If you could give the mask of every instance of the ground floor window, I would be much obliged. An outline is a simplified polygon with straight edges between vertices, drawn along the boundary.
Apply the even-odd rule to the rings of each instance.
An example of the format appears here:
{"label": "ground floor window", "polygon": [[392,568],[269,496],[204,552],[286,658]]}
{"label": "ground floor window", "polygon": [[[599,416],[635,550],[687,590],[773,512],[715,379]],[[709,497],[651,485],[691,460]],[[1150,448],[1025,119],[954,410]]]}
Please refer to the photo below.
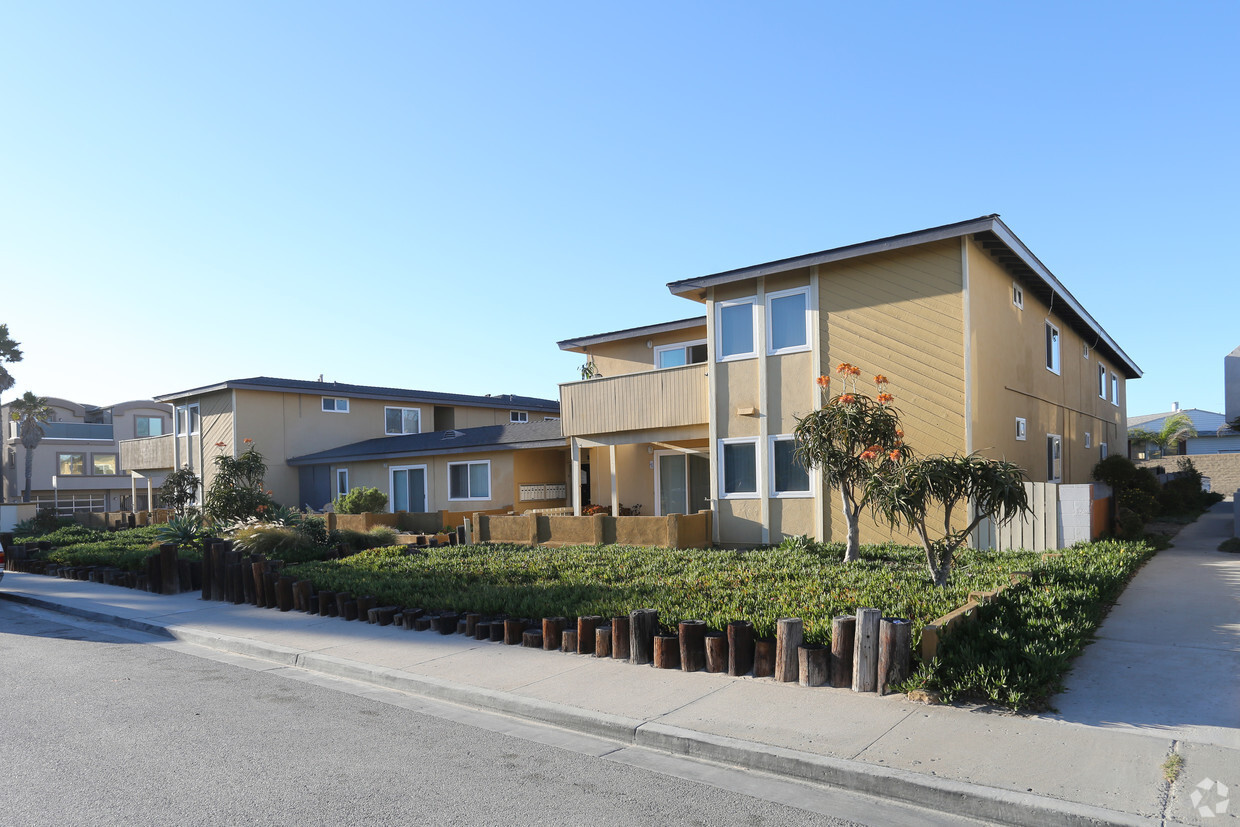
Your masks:
{"label": "ground floor window", "polygon": [[783,497],[807,496],[811,493],[809,472],[797,459],[795,453],[796,444],[792,435],[777,435],[769,437],[771,441],[770,464],[772,496]]}
{"label": "ground floor window", "polygon": [[490,460],[448,464],[449,480],[449,500],[490,500]]}
{"label": "ground floor window", "polygon": [[105,454],[92,454],[92,475],[116,475],[118,472],[118,458],[117,454],[111,453]]}
{"label": "ground floor window", "polygon": [[733,497],[737,498],[756,497],[758,492],[757,477],[757,438],[735,438],[720,440],[720,492],[722,497]]}

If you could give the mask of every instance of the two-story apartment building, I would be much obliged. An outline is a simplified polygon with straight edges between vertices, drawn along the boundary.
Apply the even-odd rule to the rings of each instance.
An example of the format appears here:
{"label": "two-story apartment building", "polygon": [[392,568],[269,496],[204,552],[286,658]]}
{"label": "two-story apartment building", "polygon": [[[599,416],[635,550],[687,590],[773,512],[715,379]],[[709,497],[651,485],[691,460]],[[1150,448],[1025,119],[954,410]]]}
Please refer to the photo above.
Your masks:
{"label": "two-story apartment building", "polygon": [[[581,353],[598,368],[599,378],[561,385],[562,428],[570,444],[575,502],[649,502],[657,513],[712,508],[715,542],[749,546],[799,534],[842,541],[845,531],[830,489],[794,461],[792,435],[797,419],[821,403],[815,379],[844,361],[889,378],[909,444],[920,454],[977,452],[1018,462],[1034,481],[1087,482],[1094,464],[1125,439],[1125,382],[1142,372],[1090,314],[997,216],[991,216],[671,283],[671,293],[705,305],[705,316],[562,341],[560,348]],[[887,530],[863,526],[863,538],[883,539]]]}
{"label": "two-story apartment building", "polygon": [[[143,510],[148,507],[146,485],[138,486],[136,496],[132,475],[121,460],[119,444],[124,439],[155,437],[170,433],[172,407],[153,400],[135,400],[102,407],[76,403],[63,398],[49,397],[46,401],[54,414],[43,426],[44,435],[32,455],[31,500],[43,506],[56,506],[61,513],[94,511]],[[4,502],[21,502],[25,487],[25,449],[20,443],[18,423],[10,419],[11,403],[0,407],[0,420],[6,423],[3,469],[1,475]],[[162,484],[162,476],[151,481],[155,488]]]}
{"label": "two-story apartment building", "polygon": [[238,456],[252,444],[268,461],[266,483],[277,503],[320,509],[341,493],[363,482],[350,477],[349,468],[325,462],[290,464],[287,460],[378,438],[536,421],[559,416],[557,400],[512,395],[480,396],[328,382],[256,377],[230,380],[157,397],[174,407],[174,429],[166,436],[122,443],[122,462],[137,470],[192,467],[209,487],[218,455]]}

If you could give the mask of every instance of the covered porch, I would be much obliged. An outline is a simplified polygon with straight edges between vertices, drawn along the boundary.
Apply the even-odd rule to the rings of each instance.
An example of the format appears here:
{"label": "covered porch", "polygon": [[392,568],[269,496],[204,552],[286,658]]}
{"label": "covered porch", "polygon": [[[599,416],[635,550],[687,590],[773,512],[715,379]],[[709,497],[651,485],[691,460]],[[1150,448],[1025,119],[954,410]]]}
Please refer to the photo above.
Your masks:
{"label": "covered porch", "polygon": [[570,437],[570,457],[572,504],[575,517],[588,513],[590,506],[601,507],[614,516],[628,515],[665,516],[672,514],[693,514],[710,509],[712,470],[707,427],[695,426]]}

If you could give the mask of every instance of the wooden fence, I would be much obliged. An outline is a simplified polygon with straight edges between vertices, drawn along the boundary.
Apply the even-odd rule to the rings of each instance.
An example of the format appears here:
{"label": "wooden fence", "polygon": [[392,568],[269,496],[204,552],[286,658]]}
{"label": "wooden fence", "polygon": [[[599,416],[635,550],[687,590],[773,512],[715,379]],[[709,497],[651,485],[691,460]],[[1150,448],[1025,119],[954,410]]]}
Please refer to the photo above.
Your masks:
{"label": "wooden fence", "polygon": [[974,534],[974,547],[1001,550],[1022,549],[1037,551],[1051,551],[1067,547],[1079,542],[1087,542],[1100,536],[1111,526],[1111,490],[1102,483],[1068,485],[1028,481],[1025,485],[1030,511],[998,524],[993,520],[984,520]]}

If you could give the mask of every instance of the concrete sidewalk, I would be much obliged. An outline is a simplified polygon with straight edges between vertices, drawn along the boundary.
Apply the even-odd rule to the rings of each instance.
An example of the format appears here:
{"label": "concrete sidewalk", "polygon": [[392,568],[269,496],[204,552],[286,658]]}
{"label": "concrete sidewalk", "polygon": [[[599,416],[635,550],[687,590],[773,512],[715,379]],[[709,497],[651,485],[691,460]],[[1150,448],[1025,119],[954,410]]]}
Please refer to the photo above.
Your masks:
{"label": "concrete sidewalk", "polygon": [[[658,670],[613,660],[551,652],[296,613],[203,601],[191,592],[173,598],[92,583],[9,572],[0,583],[0,597],[278,663],[562,727],[616,741],[847,789],[997,823],[1029,825],[1202,823],[1188,803],[1190,785],[1206,775],[1240,789],[1240,749],[1234,741],[1240,729],[1209,720],[1218,737],[1195,742],[1196,730],[1113,726],[1113,716],[1025,717],[976,709],[914,704],[903,698],[713,674]],[[1170,791],[1160,768],[1174,749],[1188,758],[1184,776]]]}

